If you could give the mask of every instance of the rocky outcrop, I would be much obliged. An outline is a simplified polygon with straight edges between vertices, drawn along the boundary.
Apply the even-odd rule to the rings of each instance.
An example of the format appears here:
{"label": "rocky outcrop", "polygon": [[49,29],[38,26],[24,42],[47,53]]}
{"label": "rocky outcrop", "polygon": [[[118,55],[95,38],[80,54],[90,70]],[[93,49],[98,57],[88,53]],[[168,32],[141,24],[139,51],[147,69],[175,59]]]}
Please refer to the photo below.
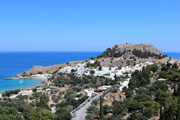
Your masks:
{"label": "rocky outcrop", "polygon": [[125,58],[130,57],[147,58],[153,57],[154,58],[160,59],[164,57],[161,51],[156,48],[153,45],[149,44],[145,44],[142,43],[138,44],[118,44],[111,48],[106,49],[106,51],[105,51],[100,55],[96,58],[109,58],[107,57],[114,58],[122,57]]}
{"label": "rocky outcrop", "polygon": [[162,56],[162,52],[156,48],[151,44],[145,44],[142,43],[138,44],[119,44],[115,45],[112,49],[116,50],[114,51],[116,52],[123,51],[121,52],[126,51],[140,50],[143,52],[150,52],[158,55],[161,54]]}
{"label": "rocky outcrop", "polygon": [[163,55],[163,53],[155,47],[154,46],[150,44],[145,44],[142,43],[138,44],[118,44],[114,46],[111,48],[109,48],[96,58],[101,64],[102,66],[106,66],[106,67],[110,66],[115,67],[123,67],[128,65],[129,66],[137,64],[143,62],[151,62],[156,63],[163,62],[161,63],[168,62],[166,61],[170,59],[167,56]]}

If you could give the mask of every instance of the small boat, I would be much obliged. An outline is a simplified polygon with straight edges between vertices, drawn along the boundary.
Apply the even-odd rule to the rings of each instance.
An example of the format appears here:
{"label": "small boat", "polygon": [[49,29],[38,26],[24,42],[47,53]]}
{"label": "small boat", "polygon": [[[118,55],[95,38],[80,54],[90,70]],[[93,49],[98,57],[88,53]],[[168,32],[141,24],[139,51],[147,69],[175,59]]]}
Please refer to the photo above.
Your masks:
{"label": "small boat", "polygon": [[18,82],[22,84],[23,82],[23,80],[21,80]]}

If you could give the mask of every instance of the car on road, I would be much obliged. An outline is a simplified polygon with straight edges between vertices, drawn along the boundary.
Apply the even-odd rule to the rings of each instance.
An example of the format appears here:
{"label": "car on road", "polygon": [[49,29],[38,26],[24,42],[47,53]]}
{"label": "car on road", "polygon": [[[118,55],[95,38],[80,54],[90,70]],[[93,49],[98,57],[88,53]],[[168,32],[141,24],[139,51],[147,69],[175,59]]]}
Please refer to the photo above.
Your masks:
{"label": "car on road", "polygon": [[77,116],[78,115],[74,114],[73,113],[72,118],[76,118]]}
{"label": "car on road", "polygon": [[80,107],[78,107],[77,106],[76,111],[80,110]]}

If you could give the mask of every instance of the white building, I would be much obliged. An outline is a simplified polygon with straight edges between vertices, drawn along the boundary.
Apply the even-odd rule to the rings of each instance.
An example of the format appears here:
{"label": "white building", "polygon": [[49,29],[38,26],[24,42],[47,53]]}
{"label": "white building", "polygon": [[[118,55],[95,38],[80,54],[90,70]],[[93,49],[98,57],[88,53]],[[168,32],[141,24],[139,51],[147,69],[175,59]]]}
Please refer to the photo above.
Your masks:
{"label": "white building", "polygon": [[[120,69],[117,68],[119,67],[102,67],[102,70],[97,69],[99,68],[94,69],[96,68],[88,68],[86,67],[87,63],[88,63],[92,64],[96,62],[93,60],[89,60],[88,62],[84,62],[76,64],[70,65],[72,66],[67,66],[63,68],[60,69],[59,72],[64,73],[71,73],[71,72],[74,68],[75,74],[75,75],[79,76],[83,76],[83,74],[87,75],[91,75],[90,72],[92,70],[93,70],[96,72],[92,75],[97,76],[103,76],[110,79],[114,80],[115,75],[118,76],[123,76],[127,75],[123,73],[128,73],[128,76],[131,77],[131,73],[135,71],[136,70],[142,70],[142,68],[147,66],[148,65],[152,65],[153,63],[148,62],[137,64],[134,66],[133,67],[129,66],[123,67]],[[129,79],[121,83],[122,84],[120,88],[121,89],[126,86],[127,87],[128,87]],[[91,92],[87,92],[90,93],[91,95]]]}

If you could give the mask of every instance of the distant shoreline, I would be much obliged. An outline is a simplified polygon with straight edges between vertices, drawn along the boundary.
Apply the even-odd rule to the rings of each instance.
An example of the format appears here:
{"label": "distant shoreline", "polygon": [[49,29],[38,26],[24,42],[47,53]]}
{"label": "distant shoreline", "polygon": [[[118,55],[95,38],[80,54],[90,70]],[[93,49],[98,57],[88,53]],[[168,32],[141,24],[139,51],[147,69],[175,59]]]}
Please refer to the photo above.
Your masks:
{"label": "distant shoreline", "polygon": [[23,80],[28,79],[36,79],[40,80],[45,84],[47,84],[47,79],[49,79],[44,77],[43,79],[43,77],[33,76],[23,77],[19,75],[15,76],[17,77],[5,78],[3,79],[6,80],[12,80],[25,79]]}

